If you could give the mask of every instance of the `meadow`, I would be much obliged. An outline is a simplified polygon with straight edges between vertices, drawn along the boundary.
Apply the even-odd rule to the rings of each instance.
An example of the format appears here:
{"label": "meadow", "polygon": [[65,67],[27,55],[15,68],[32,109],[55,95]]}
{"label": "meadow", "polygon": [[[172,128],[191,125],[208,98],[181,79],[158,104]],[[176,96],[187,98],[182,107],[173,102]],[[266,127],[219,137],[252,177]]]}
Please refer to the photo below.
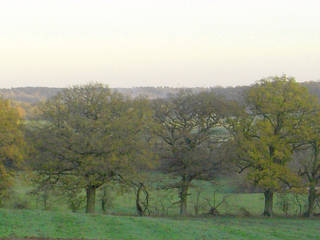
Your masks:
{"label": "meadow", "polygon": [[[188,204],[190,217],[178,217],[178,206],[173,203],[178,199],[177,190],[156,191],[151,193],[151,207],[154,216],[144,217],[137,217],[135,210],[134,192],[127,189],[108,189],[112,202],[108,207],[107,212],[103,213],[100,207],[99,193],[97,199],[96,214],[91,215],[85,214],[83,207],[73,213],[69,208],[65,198],[53,195],[48,198],[48,210],[44,210],[39,196],[30,195],[33,186],[21,176],[17,180],[13,192],[15,198],[4,208],[0,209],[0,238],[21,238],[26,237],[80,239],[314,239],[320,239],[320,219],[316,217],[309,219],[293,216],[297,210],[296,206],[291,209],[291,217],[285,217],[278,200],[275,200],[275,212],[278,216],[271,218],[260,217],[263,210],[263,193],[234,193],[230,182],[221,180],[219,188],[207,182],[197,181],[192,189]],[[210,207],[214,202],[214,196],[217,204],[226,196],[226,201],[218,208],[221,216],[212,216],[206,215]],[[200,208],[197,217],[194,209],[197,193],[201,190],[199,204]]]}
{"label": "meadow", "polygon": [[[188,199],[188,212],[190,216],[206,215],[212,207],[216,207],[220,215],[235,216],[253,216],[257,217],[261,216],[264,206],[264,197],[263,193],[245,193],[237,191],[238,186],[236,185],[239,179],[218,178],[214,182],[200,181],[195,181],[192,185]],[[17,176],[14,187],[12,189],[11,197],[4,206],[5,208],[14,209],[45,210],[60,212],[72,212],[69,201],[59,190],[46,193],[40,192],[36,194],[30,194],[36,188],[29,179],[29,175],[24,173]],[[167,216],[174,217],[179,215],[178,193],[178,189],[159,190],[156,186],[172,184],[175,180],[163,174],[153,173],[147,177],[151,179],[156,179],[154,183],[149,184],[149,205],[150,215],[155,216]],[[101,208],[102,190],[97,192],[96,201],[96,213],[103,214],[136,216],[135,195],[135,190],[116,183],[107,184],[106,195],[107,195],[106,210],[104,213]],[[274,215],[294,217],[301,215],[305,210],[307,206],[307,195],[280,194],[276,194],[274,201]],[[76,199],[79,203],[79,208],[73,209],[73,212],[84,213],[85,209],[85,192],[82,192]],[[46,195],[46,210],[43,203],[45,193]],[[319,205],[315,212],[320,212]],[[283,209],[285,204],[288,209]]]}
{"label": "meadow", "polygon": [[103,215],[99,214],[95,215],[88,215],[77,213],[67,213],[47,211],[31,210],[16,210],[0,209],[0,238],[24,237],[59,238],[103,239],[187,239],[276,239],[320,239],[319,231],[320,227],[319,219],[312,219],[262,218],[256,217],[252,218],[244,217],[222,217],[200,218],[166,218],[118,216]]}

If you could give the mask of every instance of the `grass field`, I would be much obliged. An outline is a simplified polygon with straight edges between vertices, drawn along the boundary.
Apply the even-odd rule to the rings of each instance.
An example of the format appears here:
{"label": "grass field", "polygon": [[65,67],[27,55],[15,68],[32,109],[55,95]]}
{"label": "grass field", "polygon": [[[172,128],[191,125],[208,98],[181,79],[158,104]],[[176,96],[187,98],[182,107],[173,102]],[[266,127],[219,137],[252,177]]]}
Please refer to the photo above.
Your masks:
{"label": "grass field", "polygon": [[[189,214],[194,215],[195,205],[198,204],[199,214],[207,213],[214,202],[214,195],[217,204],[223,197],[227,197],[225,203],[220,206],[218,210],[221,214],[228,215],[242,215],[245,213],[255,216],[259,216],[262,214],[264,205],[264,197],[262,193],[235,193],[231,183],[225,180],[218,182],[219,186],[203,181],[195,181],[190,191],[190,195],[188,198],[188,210]],[[29,195],[29,193],[33,188],[30,182],[26,180],[25,176],[21,175],[16,181],[12,194],[12,199],[9,199],[4,207],[9,208],[21,208],[33,210],[43,210],[43,203],[40,196]],[[150,190],[150,209],[154,215],[163,215],[176,216],[179,212],[178,204],[174,204],[178,199],[178,192],[177,189],[158,191]],[[107,213],[117,215],[136,215],[135,200],[135,194],[132,190],[122,191],[116,186],[108,191],[108,198],[112,199],[111,203],[108,207]],[[50,193],[47,203],[48,210],[62,212],[71,212],[69,207],[65,198],[55,193]],[[290,198],[289,215],[294,216],[298,214],[299,210],[294,198]],[[279,204],[279,195],[276,195],[274,202],[274,211],[276,215],[285,215]],[[102,213],[100,200],[101,192],[98,190],[96,201],[96,213]],[[306,206],[307,195],[303,196],[303,208],[307,207]],[[84,213],[84,200],[83,205],[77,212]],[[196,201],[198,190],[201,194],[197,204]],[[82,198],[85,200],[83,191]],[[316,212],[320,211],[318,208]]]}
{"label": "grass field", "polygon": [[113,216],[103,215],[88,215],[76,213],[67,213],[33,210],[16,210],[0,209],[0,238],[30,237],[55,238],[73,238],[96,239],[143,239],[147,240],[158,239],[232,239],[293,239],[311,239],[313,240],[320,239],[320,219],[299,219],[271,218],[273,219],[261,218],[220,217],[212,218],[162,218],[140,217]]}
{"label": "grass field", "polygon": [[[270,219],[261,217],[264,200],[262,193],[235,193],[232,188],[232,184],[225,182],[219,182],[220,187],[201,181],[195,182],[191,189],[188,204],[189,213],[193,216],[197,193],[201,192],[199,204],[199,216],[194,216],[183,218],[178,217],[178,205],[172,204],[178,200],[177,190],[161,191],[151,191],[150,207],[153,211],[153,215],[166,215],[162,217],[136,217],[134,191],[122,191],[115,187],[108,192],[108,197],[113,200],[108,209],[107,214],[102,214],[98,192],[96,206],[97,215],[86,215],[82,206],[76,213],[72,213],[65,198],[51,193],[48,202],[48,210],[44,212],[42,200],[28,193],[34,188],[24,176],[20,176],[16,181],[11,197],[4,208],[0,209],[0,238],[21,238],[25,237],[91,239],[142,239],[146,240],[159,239],[260,239],[320,239],[320,217],[314,219],[275,217]],[[228,200],[219,209],[220,214],[229,216],[209,217],[202,215],[208,212],[210,205],[208,201],[213,205],[214,195],[218,203],[226,195]],[[274,204],[275,214],[284,215],[278,203],[279,196],[277,194]],[[291,205],[291,216],[297,212],[297,206]]]}

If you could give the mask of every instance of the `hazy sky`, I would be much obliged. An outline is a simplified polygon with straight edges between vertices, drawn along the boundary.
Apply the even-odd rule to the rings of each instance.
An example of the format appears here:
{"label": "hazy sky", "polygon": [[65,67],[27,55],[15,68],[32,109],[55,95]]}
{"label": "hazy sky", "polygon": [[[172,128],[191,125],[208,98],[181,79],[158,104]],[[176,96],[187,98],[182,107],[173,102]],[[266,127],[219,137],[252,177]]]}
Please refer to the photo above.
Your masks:
{"label": "hazy sky", "polygon": [[296,77],[297,81],[320,80],[320,0],[270,0],[266,1],[248,0],[66,0],[0,0],[0,87],[38,86],[63,87],[96,81],[105,83],[112,87],[151,86],[173,86],[177,87],[212,86],[220,85],[225,86],[250,84],[257,80],[270,75],[278,75],[284,73]]}

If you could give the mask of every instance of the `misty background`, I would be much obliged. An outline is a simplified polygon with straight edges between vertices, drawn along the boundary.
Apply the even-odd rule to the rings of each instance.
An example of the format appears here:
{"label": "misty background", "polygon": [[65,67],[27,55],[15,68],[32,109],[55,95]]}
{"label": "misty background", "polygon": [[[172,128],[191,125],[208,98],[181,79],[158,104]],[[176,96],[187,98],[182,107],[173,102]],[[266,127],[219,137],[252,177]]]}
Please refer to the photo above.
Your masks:
{"label": "misty background", "polygon": [[231,0],[222,1],[212,0],[177,0],[173,1],[127,0],[110,1],[104,0],[89,1],[85,0],[52,1],[30,0],[2,1],[0,12],[0,88],[23,87],[27,86],[64,87],[96,81],[107,84],[113,88],[121,88],[145,86],[200,87],[248,85],[262,78],[285,73],[294,77],[299,81],[315,81],[320,79],[320,28],[319,1],[311,0],[306,1],[288,0],[277,1]]}

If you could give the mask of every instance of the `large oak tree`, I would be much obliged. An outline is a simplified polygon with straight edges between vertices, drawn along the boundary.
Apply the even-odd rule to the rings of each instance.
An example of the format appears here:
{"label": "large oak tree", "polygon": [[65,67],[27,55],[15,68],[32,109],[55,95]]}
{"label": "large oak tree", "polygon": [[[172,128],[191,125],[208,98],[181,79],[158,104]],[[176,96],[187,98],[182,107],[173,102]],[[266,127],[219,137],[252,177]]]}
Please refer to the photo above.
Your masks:
{"label": "large oak tree", "polygon": [[196,179],[208,179],[214,176],[217,169],[221,166],[221,162],[217,154],[218,147],[225,141],[227,137],[222,127],[224,121],[230,111],[234,107],[231,103],[226,101],[210,92],[204,92],[197,94],[187,91],[181,91],[181,92],[166,99],[162,99],[155,102],[154,107],[154,119],[157,124],[155,131],[160,140],[158,149],[161,161],[161,171],[171,174],[180,178],[179,182],[176,186],[179,190],[180,215],[187,215],[187,199],[191,182]]}
{"label": "large oak tree", "polygon": [[293,151],[299,146],[299,141],[298,134],[308,113],[313,112],[317,107],[317,100],[308,93],[307,89],[303,87],[292,78],[282,76],[263,79],[249,89],[245,96],[246,102],[246,114],[239,118],[230,120],[233,134],[234,132],[233,144],[237,147],[236,156],[242,171],[248,169],[248,176],[251,181],[264,189],[265,202],[264,215],[268,216],[272,216],[273,212],[273,198],[274,192],[279,190],[282,185],[285,184],[291,187],[298,183],[298,177],[288,167],[288,162],[292,160]]}
{"label": "large oak tree", "polygon": [[50,184],[59,184],[64,190],[85,189],[87,202],[86,207],[86,213],[93,213],[95,209],[96,195],[96,190],[114,177],[120,175],[125,175],[129,170],[131,175],[136,166],[148,165],[149,159],[145,157],[147,152],[141,135],[150,122],[146,102],[142,99],[130,100],[100,84],[90,84],[83,86],[78,86],[67,89],[45,103],[41,108],[42,114],[40,118],[44,121],[36,128],[32,128],[34,146],[36,150],[34,165],[35,170]]}

